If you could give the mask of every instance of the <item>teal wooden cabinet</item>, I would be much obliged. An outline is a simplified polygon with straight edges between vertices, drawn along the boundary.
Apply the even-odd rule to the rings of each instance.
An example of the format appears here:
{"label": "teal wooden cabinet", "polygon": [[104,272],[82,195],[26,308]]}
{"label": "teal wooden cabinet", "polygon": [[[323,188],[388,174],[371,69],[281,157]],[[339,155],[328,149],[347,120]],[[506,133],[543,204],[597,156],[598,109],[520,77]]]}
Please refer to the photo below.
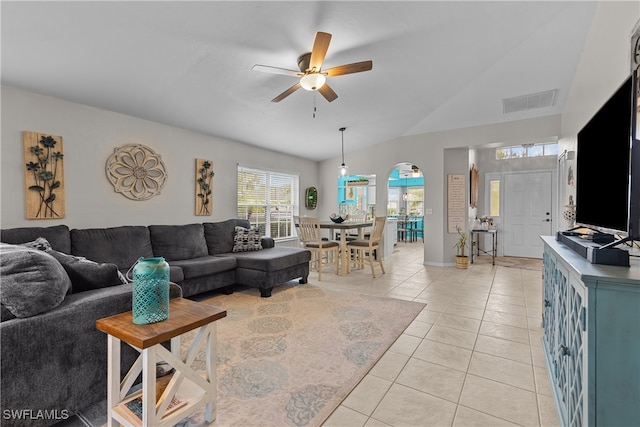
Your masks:
{"label": "teal wooden cabinet", "polygon": [[631,268],[591,264],[551,236],[544,236],[543,311],[543,346],[552,387],[560,420],[564,426],[640,426],[640,263],[633,259]]}

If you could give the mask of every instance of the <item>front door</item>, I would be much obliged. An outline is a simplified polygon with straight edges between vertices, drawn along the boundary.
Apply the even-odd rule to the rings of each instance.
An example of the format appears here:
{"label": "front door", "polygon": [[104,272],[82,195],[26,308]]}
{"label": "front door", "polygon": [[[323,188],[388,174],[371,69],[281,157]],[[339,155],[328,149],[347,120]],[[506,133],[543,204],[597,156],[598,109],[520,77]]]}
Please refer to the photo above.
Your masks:
{"label": "front door", "polygon": [[552,185],[552,174],[549,170],[540,172],[514,173],[504,175],[505,188],[504,197],[504,223],[501,231],[504,247],[504,256],[542,258],[543,247],[540,235],[551,235]]}

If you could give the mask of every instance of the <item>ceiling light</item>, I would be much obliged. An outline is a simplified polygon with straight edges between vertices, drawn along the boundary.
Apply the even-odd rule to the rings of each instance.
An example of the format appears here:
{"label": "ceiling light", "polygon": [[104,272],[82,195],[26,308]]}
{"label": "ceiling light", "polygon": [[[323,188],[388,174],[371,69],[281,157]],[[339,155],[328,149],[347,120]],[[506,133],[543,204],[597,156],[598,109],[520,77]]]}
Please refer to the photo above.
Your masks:
{"label": "ceiling light", "polygon": [[300,85],[306,90],[310,91],[314,91],[319,89],[326,83],[326,78],[323,74],[319,73],[310,73],[304,75],[300,80]]}
{"label": "ceiling light", "polygon": [[403,201],[409,201],[410,198],[408,192],[408,175],[405,175],[405,191],[403,194]]}
{"label": "ceiling light", "polygon": [[342,133],[342,161],[340,171],[341,176],[345,176],[347,171],[347,167],[345,163],[344,156],[344,132],[346,129],[346,127],[343,127],[338,130]]}

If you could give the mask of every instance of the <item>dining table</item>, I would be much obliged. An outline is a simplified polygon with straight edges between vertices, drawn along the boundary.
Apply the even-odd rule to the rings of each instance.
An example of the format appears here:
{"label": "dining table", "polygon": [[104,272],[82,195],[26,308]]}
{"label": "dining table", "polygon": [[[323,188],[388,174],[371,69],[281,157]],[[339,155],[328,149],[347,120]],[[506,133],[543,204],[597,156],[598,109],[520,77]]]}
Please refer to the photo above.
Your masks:
{"label": "dining table", "polygon": [[336,223],[332,221],[320,221],[320,229],[330,229],[330,236],[334,236],[335,230],[341,230],[340,235],[340,271],[342,275],[348,274],[348,267],[349,257],[347,249],[347,231],[352,230],[357,230],[358,239],[364,239],[364,228],[373,226],[373,221],[351,221],[347,220],[340,223]]}

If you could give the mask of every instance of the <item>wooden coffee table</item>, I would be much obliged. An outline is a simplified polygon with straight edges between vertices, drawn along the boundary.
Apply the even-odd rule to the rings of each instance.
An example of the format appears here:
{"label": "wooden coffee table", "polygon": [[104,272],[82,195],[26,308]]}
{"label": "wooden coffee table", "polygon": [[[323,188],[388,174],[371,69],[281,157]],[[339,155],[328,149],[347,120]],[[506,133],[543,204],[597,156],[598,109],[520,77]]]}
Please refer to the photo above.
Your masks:
{"label": "wooden coffee table", "polygon": [[[141,326],[133,323],[132,311],[97,320],[96,328],[108,335],[108,426],[113,426],[115,421],[124,425],[141,426],[172,426],[204,406],[206,422],[212,422],[216,416],[216,321],[226,316],[226,310],[213,306],[181,298],[170,300],[168,320]],[[120,360],[121,340],[142,353],[120,383]],[[206,354],[206,379],[202,377],[190,367],[202,346]],[[181,357],[180,335],[197,328],[199,329],[185,357]],[[156,378],[156,365],[157,361],[165,361],[176,370],[170,378]],[[129,392],[140,373],[142,373],[142,388],[136,391]],[[161,343],[171,340],[171,351],[167,350]]]}

